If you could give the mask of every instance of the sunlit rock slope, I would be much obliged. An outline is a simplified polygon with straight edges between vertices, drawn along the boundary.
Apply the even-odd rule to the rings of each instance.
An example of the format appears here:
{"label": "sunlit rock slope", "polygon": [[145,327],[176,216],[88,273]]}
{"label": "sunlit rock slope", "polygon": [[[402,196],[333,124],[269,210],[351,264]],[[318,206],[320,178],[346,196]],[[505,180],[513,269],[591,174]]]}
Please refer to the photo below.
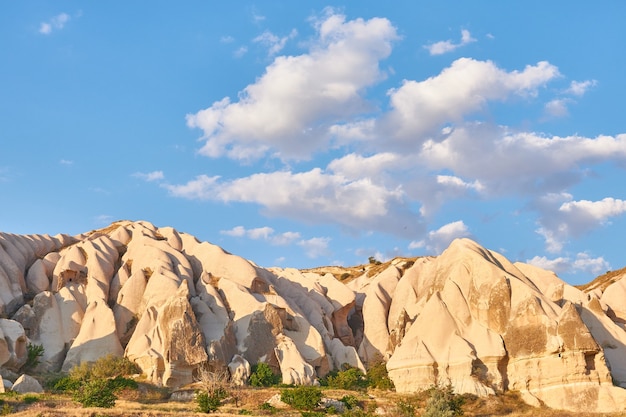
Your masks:
{"label": "sunlit rock slope", "polygon": [[398,258],[382,264],[376,262],[353,268],[325,267],[308,270],[262,268],[217,246],[168,227],[157,227],[147,222],[122,221],[79,236],[17,235],[0,232],[0,367],[8,377],[24,365],[29,342],[45,347],[39,371],[65,371],[82,362],[89,362],[107,354],[124,355],[138,364],[149,380],[175,388],[193,381],[198,366],[240,369],[262,361],[268,363],[286,384],[314,384],[318,378],[346,364],[365,370],[369,364],[384,360],[398,392],[413,392],[438,384],[451,384],[456,392],[488,395],[510,390],[520,391],[527,402],[561,409],[602,412],[625,409],[626,397],[626,351],[626,273],[612,275],[610,279],[577,290],[550,272],[525,264],[514,263],[468,239],[455,240],[440,256],[412,259]]}

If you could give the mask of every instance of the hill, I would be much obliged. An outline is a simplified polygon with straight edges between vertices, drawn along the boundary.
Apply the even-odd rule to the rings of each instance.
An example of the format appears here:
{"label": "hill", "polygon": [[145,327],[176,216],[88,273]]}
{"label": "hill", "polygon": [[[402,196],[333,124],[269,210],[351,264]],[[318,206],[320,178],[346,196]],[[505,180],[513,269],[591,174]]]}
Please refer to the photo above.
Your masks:
{"label": "hill", "polygon": [[0,234],[0,373],[11,384],[28,359],[28,344],[44,346],[37,373],[67,371],[80,364],[93,362],[108,354],[124,356],[139,366],[147,381],[173,388],[193,383],[202,367],[229,370],[231,377],[246,383],[251,365],[264,361],[286,384],[311,385],[330,372],[348,366],[363,370],[383,360],[398,393],[418,392],[436,385],[450,385],[457,393],[486,397],[516,391],[530,405],[585,412],[623,411],[626,403],[626,322],[626,284],[621,273],[602,278],[586,287],[574,288],[552,273],[524,263],[514,263],[468,239],[457,239],[438,257],[400,258],[348,268],[324,267],[300,271],[292,268],[262,268],[215,245],[169,227],[157,227],[148,222],[121,221],[78,236]]}

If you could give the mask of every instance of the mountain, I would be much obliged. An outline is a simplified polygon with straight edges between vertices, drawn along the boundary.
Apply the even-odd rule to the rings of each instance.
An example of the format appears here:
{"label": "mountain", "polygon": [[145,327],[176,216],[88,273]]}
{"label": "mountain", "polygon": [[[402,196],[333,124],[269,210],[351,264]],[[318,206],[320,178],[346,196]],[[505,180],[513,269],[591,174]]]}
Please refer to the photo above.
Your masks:
{"label": "mountain", "polygon": [[208,363],[213,369],[230,367],[231,374],[244,381],[250,365],[265,361],[288,384],[314,384],[319,377],[346,364],[365,370],[368,365],[383,360],[398,392],[413,392],[438,384],[451,384],[456,392],[485,396],[509,390],[519,391],[528,403],[566,410],[607,412],[625,409],[626,400],[626,306],[626,271],[622,270],[580,289],[569,285],[552,273],[524,263],[514,263],[468,239],[457,239],[439,256],[376,262],[352,268],[325,267],[308,270],[262,268],[215,245],[168,227],[157,227],[145,221],[123,221],[77,236],[0,234],[0,370],[4,379],[13,380],[26,360],[28,343],[43,345],[44,353],[38,371],[67,371],[79,363],[94,361],[105,354],[124,355],[138,364],[149,380],[174,388],[192,382],[197,368]]}

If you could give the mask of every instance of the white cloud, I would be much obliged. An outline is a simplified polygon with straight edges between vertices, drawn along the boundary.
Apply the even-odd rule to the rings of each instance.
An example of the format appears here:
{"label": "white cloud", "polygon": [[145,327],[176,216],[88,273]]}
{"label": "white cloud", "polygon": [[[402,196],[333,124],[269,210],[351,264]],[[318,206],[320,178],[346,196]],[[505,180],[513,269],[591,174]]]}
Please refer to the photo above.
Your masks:
{"label": "white cloud", "polygon": [[553,259],[549,259],[544,256],[536,256],[531,259],[527,260],[526,263],[558,274],[569,271],[572,265],[570,259],[565,257],[558,257]]}
{"label": "white cloud", "polygon": [[304,249],[307,256],[314,259],[322,256],[326,256],[330,255],[330,251],[328,248],[331,239],[326,237],[316,237],[306,240],[302,240],[297,244]]}
{"label": "white cloud", "polygon": [[606,161],[626,162],[626,135],[610,136],[600,136],[596,138],[589,138],[577,136],[561,137],[547,137],[530,132],[510,132],[504,128],[486,124],[474,123],[455,128],[453,132],[442,141],[427,140],[422,147],[419,160],[432,170],[449,170],[464,178],[477,180],[493,195],[504,195],[518,193],[529,195],[539,195],[549,192],[558,192],[580,181],[587,166]]}
{"label": "white cloud", "polygon": [[344,15],[332,14],[315,23],[318,39],[312,45],[308,53],[297,56],[278,56],[266,69],[265,73],[253,84],[248,85],[238,96],[238,101],[233,102],[227,97],[214,103],[208,108],[187,116],[188,126],[203,129],[206,144],[200,149],[201,154],[212,157],[226,156],[241,160],[259,158],[272,149],[282,158],[308,158],[313,151],[326,148],[329,140],[328,128],[337,122],[363,111],[368,106],[362,97],[363,90],[379,81],[384,75],[379,66],[379,62],[391,53],[391,43],[398,38],[395,29],[387,19],[375,18],[366,21],[362,19],[346,21]]}
{"label": "white cloud", "polygon": [[202,175],[184,185],[163,185],[175,196],[193,199],[211,199],[226,202],[243,202],[260,204],[268,215],[293,218],[309,223],[323,223],[338,224],[354,231],[376,230],[408,236],[413,236],[421,230],[419,215],[411,212],[407,205],[401,188],[388,189],[369,178],[350,180],[340,175],[325,173],[319,167],[310,171],[298,173],[287,172],[259,173],[251,176],[228,181],[219,181],[219,177],[209,177]]}
{"label": "white cloud", "polygon": [[602,257],[593,258],[586,253],[578,253],[577,257],[572,266],[574,270],[589,273],[596,276],[602,274],[611,269],[610,264]]}
{"label": "white cloud", "polygon": [[468,237],[471,235],[468,228],[463,221],[456,221],[447,224],[434,231],[430,231],[424,240],[410,242],[408,248],[411,249],[425,248],[430,251],[434,252],[435,256],[439,254],[456,238]]}
{"label": "white cloud", "polygon": [[65,159],[62,159],[58,162],[62,165],[70,166],[74,164],[74,161]]}
{"label": "white cloud", "polygon": [[248,48],[245,46],[241,46],[233,52],[233,56],[237,58],[241,58],[242,57],[248,52]]}
{"label": "white cloud", "polygon": [[61,13],[53,17],[49,21],[41,23],[39,29],[39,33],[46,35],[51,34],[53,30],[59,30],[63,29],[66,23],[70,20],[70,16],[65,13]]}
{"label": "white cloud", "polygon": [[437,175],[436,179],[438,184],[452,188],[460,189],[464,190],[468,189],[478,191],[478,192],[483,191],[485,187],[477,180],[471,183],[465,182],[460,178],[455,176],[447,175]]}
{"label": "white cloud", "polygon": [[572,102],[570,99],[564,98],[566,99],[556,99],[552,100],[545,104],[544,108],[547,115],[558,118],[559,117],[566,117],[569,113],[568,108],[568,104]]}
{"label": "white cloud", "polygon": [[285,46],[288,41],[296,37],[298,33],[294,28],[287,36],[281,38],[269,31],[265,31],[260,35],[253,39],[253,42],[258,43],[268,48],[268,55],[273,56],[279,53]]}
{"label": "white cloud", "polygon": [[461,30],[461,41],[456,44],[449,40],[436,42],[432,44],[423,46],[428,50],[431,55],[439,55],[454,51],[459,48],[468,44],[476,41],[476,39],[472,38],[470,32],[467,30]]}
{"label": "white cloud", "polygon": [[138,172],[133,174],[134,177],[141,179],[148,182],[159,181],[164,179],[164,173],[161,171],[152,171],[154,172],[144,173]]}
{"label": "white cloud", "polygon": [[241,237],[245,236],[246,232],[246,229],[242,226],[235,226],[235,227],[229,230],[224,230],[220,231],[220,235],[221,234],[233,237]]}
{"label": "white cloud", "polygon": [[247,229],[242,226],[236,226],[231,229],[219,231],[221,234],[233,237],[246,237],[252,240],[264,240],[275,246],[286,246],[295,242],[301,238],[300,233],[290,231],[277,234],[273,228],[266,226],[257,228]]}
{"label": "white cloud", "polygon": [[226,44],[231,43],[235,41],[235,38],[229,35],[225,35],[220,38],[220,42]]}
{"label": "white cloud", "polygon": [[565,242],[572,238],[579,237],[607,224],[611,218],[623,215],[626,211],[626,201],[619,199],[607,198],[597,201],[582,200],[574,201],[571,195],[566,193],[559,194],[549,194],[538,200],[535,204],[540,213],[539,223],[540,227],[535,231],[545,239],[547,251],[557,253],[561,251]]}
{"label": "white cloud", "polygon": [[596,276],[605,272],[611,268],[610,264],[602,257],[593,258],[585,252],[581,252],[577,254],[575,259],[573,260],[568,257],[558,257],[553,259],[549,259],[544,256],[536,256],[531,259],[527,260],[527,263],[555,273],[560,274],[571,272],[577,273],[580,272]]}
{"label": "white cloud", "polygon": [[576,96],[582,96],[591,88],[597,85],[597,80],[586,80],[580,82],[576,81],[572,81],[569,87],[565,92]]}
{"label": "white cloud", "polygon": [[432,134],[441,129],[442,124],[449,122],[460,122],[467,115],[481,110],[489,101],[504,100],[513,95],[524,96],[536,95],[537,89],[559,75],[558,69],[547,62],[540,62],[536,65],[527,67],[522,71],[504,71],[489,61],[479,61],[468,58],[460,58],[438,75],[423,81],[405,80],[400,88],[389,90],[391,110],[380,123],[382,130],[401,142],[406,147],[415,148],[415,144],[424,140],[427,134]]}

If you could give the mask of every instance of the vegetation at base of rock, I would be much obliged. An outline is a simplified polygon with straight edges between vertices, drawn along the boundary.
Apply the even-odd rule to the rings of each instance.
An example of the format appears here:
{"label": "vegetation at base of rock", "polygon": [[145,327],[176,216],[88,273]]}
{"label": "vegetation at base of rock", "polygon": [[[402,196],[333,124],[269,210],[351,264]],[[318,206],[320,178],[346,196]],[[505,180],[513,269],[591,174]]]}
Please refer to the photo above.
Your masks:
{"label": "vegetation at base of rock", "polygon": [[115,404],[117,398],[114,393],[114,390],[108,380],[104,379],[93,379],[82,385],[73,395],[73,399],[78,402],[84,407],[89,407],[112,408]]}
{"label": "vegetation at base of rock", "polygon": [[335,389],[352,390],[359,390],[366,389],[369,385],[365,374],[360,369],[348,366],[344,366],[344,369],[340,371],[333,371],[320,380],[320,385]]}
{"label": "vegetation at base of rock", "polygon": [[296,409],[300,410],[311,411],[318,407],[322,398],[322,393],[320,389],[313,386],[298,386],[294,388],[285,389],[281,391],[281,401]]}
{"label": "vegetation at base of rock", "polygon": [[113,355],[108,355],[99,359],[90,366],[90,372],[93,377],[100,378],[111,378],[119,376],[126,376],[141,373],[141,369],[136,364],[125,357],[121,357]]}
{"label": "vegetation at base of rock", "polygon": [[30,343],[27,346],[27,359],[25,363],[20,370],[27,372],[31,371],[40,364],[40,359],[44,353],[44,349],[43,345],[39,345]]}
{"label": "vegetation at base of rock", "polygon": [[367,374],[366,375],[369,387],[379,389],[386,390],[390,390],[394,389],[394,385],[392,381],[389,377],[385,362],[381,360],[371,364],[367,370]]}
{"label": "vegetation at base of rock", "polygon": [[256,387],[267,387],[274,386],[279,384],[281,379],[280,375],[274,374],[269,365],[263,362],[260,362],[255,365],[253,365],[251,370],[251,374],[249,378],[249,385]]}
{"label": "vegetation at base of rock", "polygon": [[389,379],[385,363],[381,361],[372,364],[365,375],[360,369],[344,365],[343,369],[338,371],[332,371],[323,378],[320,379],[320,385],[330,388],[348,390],[362,390],[369,387],[378,389],[391,390],[394,388],[393,382]]}
{"label": "vegetation at base of rock", "polygon": [[345,395],[338,401],[340,401],[344,404],[347,409],[353,409],[359,406],[359,401],[355,396],[351,395]]}
{"label": "vegetation at base of rock", "polygon": [[117,397],[114,393],[124,390],[138,390],[138,383],[134,380],[125,376],[138,372],[136,365],[127,359],[108,355],[92,363],[82,363],[72,368],[68,374],[52,382],[52,389],[58,392],[66,392],[71,394],[74,400],[80,403],[85,407],[93,407],[110,408],[114,406]]}
{"label": "vegetation at base of rock", "polygon": [[198,411],[206,413],[217,411],[220,405],[221,401],[220,399],[213,395],[210,395],[206,392],[199,392],[196,397],[196,403],[198,407]]}
{"label": "vegetation at base of rock", "polygon": [[421,416],[426,417],[454,417],[463,415],[463,411],[462,406],[464,402],[464,397],[454,393],[452,386],[448,385],[449,386],[434,386],[428,390],[429,395],[424,412]]}

